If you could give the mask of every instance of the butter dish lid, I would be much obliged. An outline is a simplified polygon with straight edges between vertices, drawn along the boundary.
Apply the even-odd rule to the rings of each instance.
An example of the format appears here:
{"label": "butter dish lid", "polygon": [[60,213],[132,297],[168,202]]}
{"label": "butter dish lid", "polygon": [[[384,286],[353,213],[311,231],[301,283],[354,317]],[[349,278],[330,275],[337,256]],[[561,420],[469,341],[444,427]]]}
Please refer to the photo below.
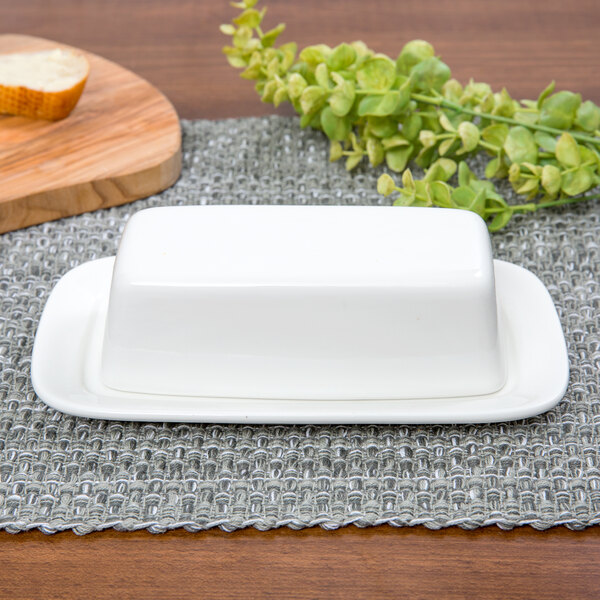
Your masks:
{"label": "butter dish lid", "polygon": [[446,209],[378,207],[300,206],[226,206],[153,207],[136,213],[127,224],[117,258],[117,270],[121,278],[143,285],[353,285],[382,286],[398,284],[408,287],[412,285],[455,285],[475,275],[489,276],[492,272],[492,257],[488,233],[483,220],[472,212]]}

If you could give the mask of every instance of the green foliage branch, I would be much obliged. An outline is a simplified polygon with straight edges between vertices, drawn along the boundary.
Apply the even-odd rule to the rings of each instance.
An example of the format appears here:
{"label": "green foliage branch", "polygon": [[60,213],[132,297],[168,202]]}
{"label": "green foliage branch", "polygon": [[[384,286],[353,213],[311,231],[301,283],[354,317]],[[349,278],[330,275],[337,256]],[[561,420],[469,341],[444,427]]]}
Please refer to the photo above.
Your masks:
{"label": "green foliage branch", "polygon": [[[600,108],[591,101],[582,101],[581,95],[568,91],[555,91],[554,81],[534,100],[513,100],[505,88],[495,94],[487,83],[471,81],[464,86],[451,77],[450,68],[436,55],[431,44],[422,40],[409,41],[395,60],[369,49],[363,42],[343,43],[333,48],[321,43],[299,50],[294,42],[274,46],[285,25],[264,31],[261,26],[267,9],[257,10],[255,0],[231,3],[242,11],[231,23],[220,27],[232,40],[223,50],[231,66],[243,69],[240,76],[253,81],[262,101],[278,105],[289,101],[300,116],[300,126],[322,130],[330,140],[330,161],[345,159],[346,168],[351,171],[365,159],[374,167],[385,163],[391,171],[402,173],[400,186],[387,173],[378,178],[378,191],[385,196],[396,194],[395,206],[435,206],[473,210],[485,219],[491,232],[503,228],[515,214],[598,198],[584,194],[600,184]],[[493,180],[507,178],[523,202],[509,205],[496,190]],[[484,179],[478,179],[464,160],[481,151],[489,156]],[[415,179],[407,166],[413,160],[425,173],[422,179]]]}

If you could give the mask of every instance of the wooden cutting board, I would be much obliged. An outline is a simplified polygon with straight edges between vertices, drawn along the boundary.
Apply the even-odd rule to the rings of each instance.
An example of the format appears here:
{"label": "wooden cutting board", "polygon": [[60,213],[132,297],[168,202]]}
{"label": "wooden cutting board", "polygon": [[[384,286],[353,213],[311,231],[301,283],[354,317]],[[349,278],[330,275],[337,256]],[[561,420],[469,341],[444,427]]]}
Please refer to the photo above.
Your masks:
{"label": "wooden cutting board", "polygon": [[[55,219],[121,204],[151,195],[167,188],[177,180],[181,169],[181,134],[178,116],[169,101],[153,86],[131,72],[98,56],[80,50],[90,62],[90,75],[82,96],[72,113],[63,121],[51,122],[12,116],[0,116],[0,233]],[[35,51],[68,46],[39,38],[20,35],[0,35],[0,53]]]}

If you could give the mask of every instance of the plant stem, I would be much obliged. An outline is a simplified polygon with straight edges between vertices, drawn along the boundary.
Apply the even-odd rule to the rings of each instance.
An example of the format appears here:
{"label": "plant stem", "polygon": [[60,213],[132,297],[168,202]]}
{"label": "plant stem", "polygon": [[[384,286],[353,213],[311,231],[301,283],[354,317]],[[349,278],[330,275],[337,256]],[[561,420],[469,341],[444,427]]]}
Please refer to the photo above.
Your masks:
{"label": "plant stem", "polygon": [[[505,123],[512,125],[519,125],[531,129],[542,131],[557,136],[562,135],[566,131],[538,124],[520,122],[514,119],[498,115],[494,115],[475,111],[443,98],[434,98],[420,94],[414,93],[410,95],[412,99],[425,104],[440,106],[462,113],[482,118]],[[600,147],[600,138],[593,137],[577,132],[568,131],[573,138],[579,141],[590,143]]]}
{"label": "plant stem", "polygon": [[600,194],[596,194],[594,195],[582,196],[570,198],[564,198],[559,200],[536,204],[536,209],[543,208],[549,208],[568,204],[572,204],[584,201],[595,200],[600,199]]}

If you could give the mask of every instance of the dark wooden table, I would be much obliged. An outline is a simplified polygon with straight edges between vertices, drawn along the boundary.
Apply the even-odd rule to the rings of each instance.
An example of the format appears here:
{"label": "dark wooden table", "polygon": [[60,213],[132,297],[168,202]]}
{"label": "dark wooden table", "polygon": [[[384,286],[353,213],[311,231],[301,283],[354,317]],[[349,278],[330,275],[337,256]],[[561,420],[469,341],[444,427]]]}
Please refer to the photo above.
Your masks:
{"label": "dark wooden table", "polygon": [[[506,533],[494,527],[469,532],[454,528],[436,532],[425,529],[348,528],[332,532],[315,529],[296,532],[286,529],[264,532],[245,530],[231,534],[213,531],[193,535],[182,531],[164,534],[101,532],[80,538],[68,532],[47,537],[37,531],[18,535],[0,534],[0,596],[4,598],[183,598],[187,597],[252,598],[487,598],[600,598],[600,528],[574,532],[559,527],[542,533],[526,527]],[[552,78],[562,88],[581,92],[584,98],[600,102],[600,78],[596,77],[600,47],[600,3],[596,0],[504,0],[496,2],[479,0],[365,0],[288,2],[271,0],[267,17],[270,23],[287,22],[286,39],[305,45],[322,42],[331,44],[358,39],[394,57],[404,42],[416,38],[428,39],[462,82],[472,77],[509,90],[514,97],[535,97]],[[184,118],[217,118],[274,113],[273,106],[260,104],[250,83],[240,79],[219,51],[226,40],[217,29],[236,12],[223,0],[30,0],[23,2],[0,0],[1,31],[31,34],[75,45],[110,58],[142,75],[164,91]]]}

